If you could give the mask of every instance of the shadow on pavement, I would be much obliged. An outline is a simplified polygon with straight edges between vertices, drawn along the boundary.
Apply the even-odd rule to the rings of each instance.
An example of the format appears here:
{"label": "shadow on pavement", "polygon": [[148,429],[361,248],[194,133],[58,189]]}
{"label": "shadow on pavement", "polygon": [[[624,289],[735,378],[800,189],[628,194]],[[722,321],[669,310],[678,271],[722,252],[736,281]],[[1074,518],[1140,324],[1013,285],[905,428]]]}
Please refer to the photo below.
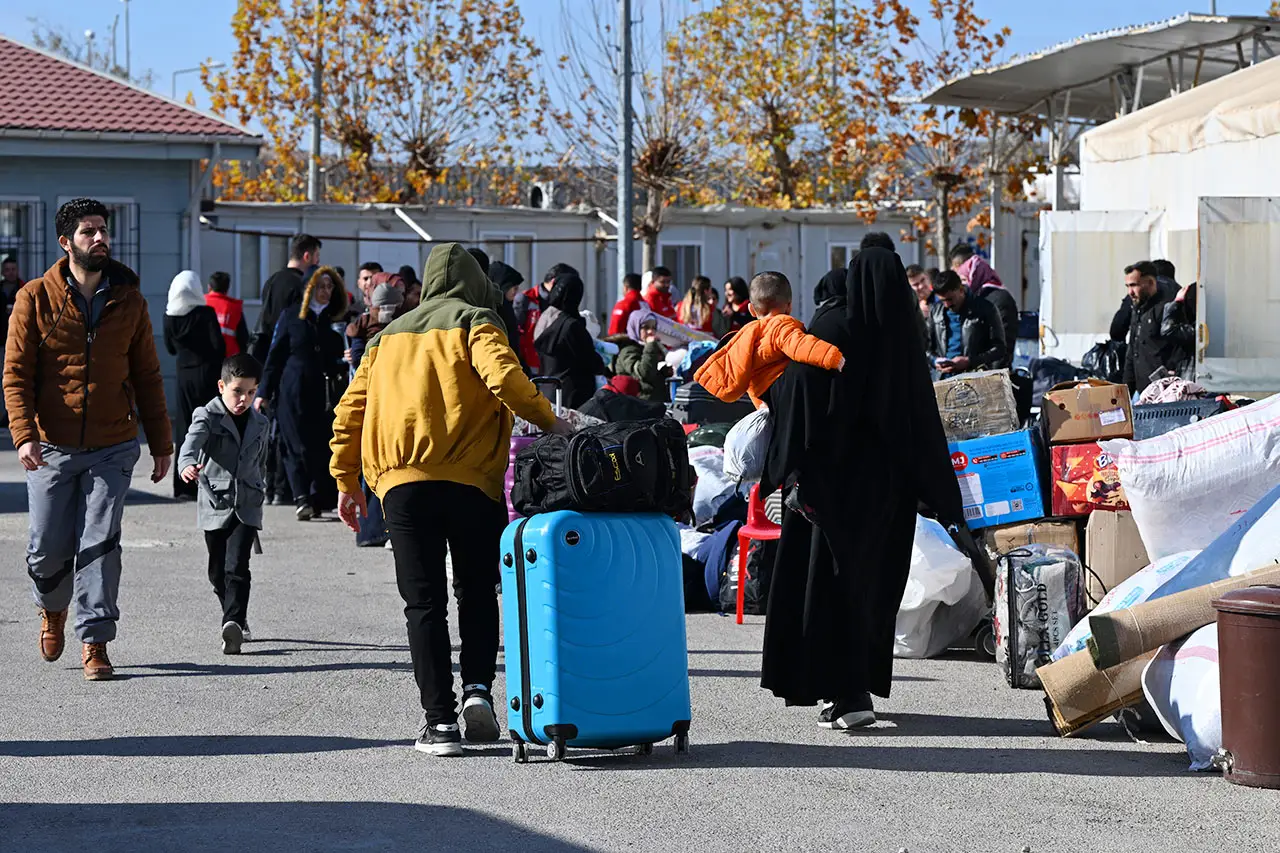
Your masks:
{"label": "shadow on pavement", "polygon": [[[162,804],[95,803],[91,804],[12,804],[5,806],[6,838],[18,849],[83,849],[102,853],[181,849],[187,851],[262,850],[352,851],[457,850],[472,849],[534,851],[586,851],[590,849],[494,818],[473,809],[379,802],[237,802]],[[85,820],[86,809],[94,818]]]}
{"label": "shadow on pavement", "polygon": [[77,740],[35,741],[0,741],[0,756],[31,758],[85,756],[131,757],[178,757],[287,754],[333,752],[400,746],[405,742],[362,738],[295,735],[170,735],[166,736],[140,736]]}
{"label": "shadow on pavement", "polygon": [[988,774],[995,776],[1005,774],[1042,773],[1076,776],[1120,777],[1187,777],[1185,756],[1166,753],[1128,752],[1097,749],[1025,748],[1003,748],[994,742],[990,747],[870,746],[864,733],[834,736],[844,740],[827,745],[737,741],[717,744],[698,744],[695,739],[688,756],[673,756],[668,748],[649,758],[590,755],[577,759],[571,751],[566,762],[580,769],[625,771],[668,770],[686,765],[693,768],[839,768],[926,773]]}
{"label": "shadow on pavement", "polygon": [[[5,481],[0,483],[0,514],[27,513],[28,507],[26,482]],[[126,506],[157,505],[167,505],[176,503],[176,499],[166,497],[137,489],[130,489],[126,496]]]}

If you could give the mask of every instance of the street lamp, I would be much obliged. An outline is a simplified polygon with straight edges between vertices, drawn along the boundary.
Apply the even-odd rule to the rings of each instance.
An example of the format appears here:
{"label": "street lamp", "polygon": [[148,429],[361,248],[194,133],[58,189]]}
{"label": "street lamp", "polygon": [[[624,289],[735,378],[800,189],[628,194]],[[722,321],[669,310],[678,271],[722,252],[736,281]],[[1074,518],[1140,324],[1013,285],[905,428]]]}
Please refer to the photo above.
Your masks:
{"label": "street lamp", "polygon": [[179,75],[189,73],[198,72],[205,68],[212,70],[226,67],[224,62],[218,61],[203,66],[199,66],[177,70],[172,73],[172,85],[171,98],[176,101],[176,89],[177,79]]}

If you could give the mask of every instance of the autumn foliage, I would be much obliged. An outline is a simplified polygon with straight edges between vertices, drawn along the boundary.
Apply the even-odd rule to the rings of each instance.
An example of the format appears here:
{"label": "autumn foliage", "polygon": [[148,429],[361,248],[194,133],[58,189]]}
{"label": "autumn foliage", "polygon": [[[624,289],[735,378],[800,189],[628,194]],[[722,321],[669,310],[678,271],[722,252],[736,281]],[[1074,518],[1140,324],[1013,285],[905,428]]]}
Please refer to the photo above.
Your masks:
{"label": "autumn foliage", "polygon": [[517,161],[520,141],[542,127],[532,63],[541,51],[522,31],[524,23],[515,0],[239,0],[232,22],[237,48],[227,71],[202,74],[216,113],[262,129],[271,143],[262,163],[247,168],[237,164],[220,170],[215,179],[223,196],[247,199],[304,200],[313,109],[312,74],[316,61],[322,65],[322,161],[328,173],[326,198],[335,201],[416,201],[432,186],[448,179],[452,170],[488,173],[498,180],[511,171],[497,168]]}

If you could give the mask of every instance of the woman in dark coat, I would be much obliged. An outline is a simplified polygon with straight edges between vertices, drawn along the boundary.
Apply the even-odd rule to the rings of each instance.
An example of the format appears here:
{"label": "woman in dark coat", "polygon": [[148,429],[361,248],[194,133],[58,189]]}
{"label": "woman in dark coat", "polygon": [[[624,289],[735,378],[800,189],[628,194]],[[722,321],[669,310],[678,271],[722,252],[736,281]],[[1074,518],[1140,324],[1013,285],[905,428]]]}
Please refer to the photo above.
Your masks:
{"label": "woman in dark coat", "polygon": [[548,307],[540,316],[534,330],[534,342],[541,364],[540,375],[558,378],[561,382],[564,405],[575,410],[590,399],[596,391],[595,376],[604,374],[605,366],[583,319],[580,315],[580,305],[584,291],[583,282],[577,274],[569,273],[557,277],[548,298]]}
{"label": "woman in dark coat", "polygon": [[[217,384],[225,354],[225,342],[215,310],[207,306],[199,277],[193,271],[182,271],[174,278],[169,290],[163,327],[164,344],[168,352],[176,357],[176,395],[175,446],[181,446],[195,409],[208,403],[218,394]],[[173,484],[175,497],[195,499],[199,485],[182,482],[175,465]]]}
{"label": "woman in dark coat", "polygon": [[301,301],[282,313],[275,330],[259,391],[258,404],[277,396],[277,423],[286,451],[284,463],[295,499],[297,519],[305,521],[317,517],[334,486],[328,471],[329,442],[332,438],[332,387],[347,369],[343,359],[345,341],[332,325],[346,315],[347,301],[345,286],[337,272],[329,267],[321,267],[310,277]]}
{"label": "woman in dark coat", "polygon": [[[932,509],[943,523],[963,523],[961,500],[916,327],[917,308],[898,255],[884,248],[862,250],[850,265],[844,293],[827,294],[808,332],[839,347],[849,364],[840,374],[793,363],[768,392],[775,425],[761,493],[788,486],[777,558],[768,602],[761,684],[791,704],[810,705],[826,700],[819,724],[842,729],[868,725],[875,721],[871,695],[890,695],[895,621],[909,572],[918,500]],[[823,279],[828,292],[840,289],[834,281]]]}

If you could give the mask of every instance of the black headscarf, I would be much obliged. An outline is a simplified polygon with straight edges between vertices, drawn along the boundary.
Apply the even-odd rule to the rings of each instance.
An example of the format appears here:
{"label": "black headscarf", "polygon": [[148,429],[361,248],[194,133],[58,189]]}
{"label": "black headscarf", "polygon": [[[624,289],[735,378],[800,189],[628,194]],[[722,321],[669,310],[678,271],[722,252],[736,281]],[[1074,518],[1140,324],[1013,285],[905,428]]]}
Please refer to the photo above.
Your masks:
{"label": "black headscarf", "polygon": [[846,268],[841,267],[833,269],[820,279],[814,290],[814,299],[815,305],[819,305],[833,298],[845,296],[848,272]]}
{"label": "black headscarf", "polygon": [[575,273],[567,273],[557,276],[548,298],[548,305],[558,309],[566,314],[576,317],[580,311],[580,306],[585,289],[582,279]]}
{"label": "black headscarf", "polygon": [[849,383],[844,390],[863,406],[881,440],[903,448],[902,457],[920,500],[947,522],[963,522],[962,503],[919,334],[917,303],[898,254],[885,249],[872,248],[861,251],[853,260],[848,273],[845,317],[854,354],[845,353],[855,370],[846,370]]}

